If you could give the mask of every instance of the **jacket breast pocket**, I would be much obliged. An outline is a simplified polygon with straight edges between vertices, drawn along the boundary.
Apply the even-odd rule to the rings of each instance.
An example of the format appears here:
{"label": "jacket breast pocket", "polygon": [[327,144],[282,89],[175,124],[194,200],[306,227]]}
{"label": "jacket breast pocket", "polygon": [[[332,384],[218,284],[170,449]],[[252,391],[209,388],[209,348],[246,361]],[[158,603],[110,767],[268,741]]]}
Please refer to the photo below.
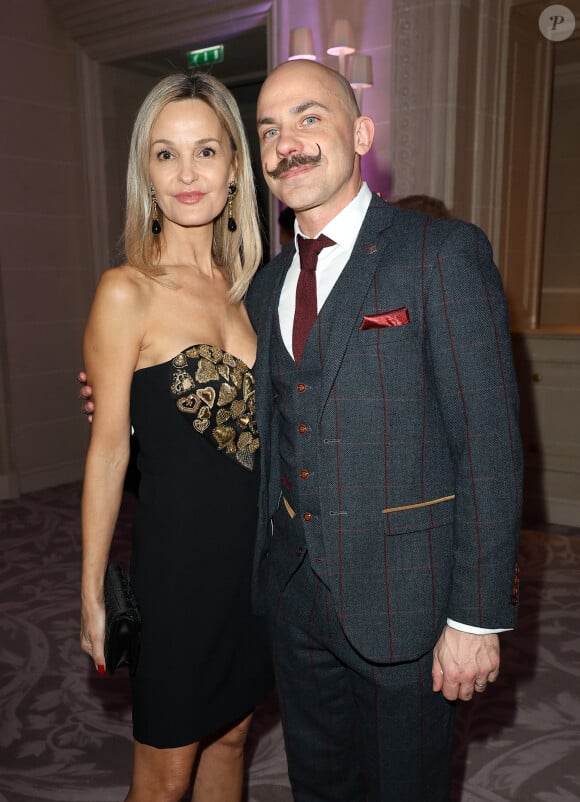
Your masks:
{"label": "jacket breast pocket", "polygon": [[372,329],[389,328],[396,328],[409,324],[410,320],[409,312],[406,306],[377,313],[369,314],[364,314],[359,327],[360,331]]}
{"label": "jacket breast pocket", "polygon": [[389,327],[383,327],[369,328],[361,330],[360,328],[355,333],[354,340],[358,349],[365,351],[380,348],[388,348],[407,347],[419,342],[417,325],[410,322],[405,324]]}

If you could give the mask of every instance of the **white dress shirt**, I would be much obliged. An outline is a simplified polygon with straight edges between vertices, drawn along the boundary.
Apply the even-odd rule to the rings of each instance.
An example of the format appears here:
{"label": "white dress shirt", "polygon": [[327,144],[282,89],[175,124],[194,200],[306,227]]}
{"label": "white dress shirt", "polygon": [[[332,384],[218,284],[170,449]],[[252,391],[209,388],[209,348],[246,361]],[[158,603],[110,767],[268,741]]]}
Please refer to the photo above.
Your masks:
{"label": "white dress shirt", "polygon": [[[317,238],[322,232],[337,244],[323,249],[318,258],[316,270],[317,302],[319,312],[341,274],[350,257],[371,200],[373,194],[364,182],[357,196],[316,235]],[[278,310],[282,337],[288,351],[292,356],[292,333],[295,309],[296,291],[300,270],[300,262],[296,237],[299,234],[303,236],[296,219],[295,224],[295,242],[296,252],[286,276],[281,295]]]}
{"label": "white dress shirt", "polygon": [[[318,258],[316,271],[317,301],[317,308],[319,312],[341,274],[350,257],[373,195],[364,181],[356,197],[328,223],[315,237],[323,233],[337,243],[322,250]],[[280,298],[278,310],[282,339],[289,353],[293,356],[292,345],[292,335],[296,298],[296,291],[300,270],[300,263],[296,236],[303,236],[296,218],[295,223],[295,254],[286,276]],[[489,634],[507,631],[506,629],[488,629],[460,623],[448,618],[446,623],[454,629],[475,634]]]}

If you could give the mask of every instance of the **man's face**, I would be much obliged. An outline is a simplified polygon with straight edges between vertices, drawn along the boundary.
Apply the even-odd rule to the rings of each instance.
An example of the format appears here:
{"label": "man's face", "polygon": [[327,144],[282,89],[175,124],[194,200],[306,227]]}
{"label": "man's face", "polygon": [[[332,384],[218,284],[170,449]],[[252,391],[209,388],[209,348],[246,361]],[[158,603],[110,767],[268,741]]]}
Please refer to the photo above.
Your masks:
{"label": "man's face", "polygon": [[348,107],[342,89],[331,72],[312,62],[294,60],[277,68],[264,84],[259,96],[257,113],[262,165],[266,181],[273,194],[299,214],[317,209],[325,222],[335,216],[356,194],[360,185],[360,170],[357,156],[356,135],[357,117]]}

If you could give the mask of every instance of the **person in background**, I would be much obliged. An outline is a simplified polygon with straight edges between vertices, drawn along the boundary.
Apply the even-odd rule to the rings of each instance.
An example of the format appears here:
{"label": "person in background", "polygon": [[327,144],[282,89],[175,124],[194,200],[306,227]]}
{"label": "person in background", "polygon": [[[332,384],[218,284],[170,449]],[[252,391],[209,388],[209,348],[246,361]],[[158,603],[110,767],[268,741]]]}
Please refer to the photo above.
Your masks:
{"label": "person in background", "polygon": [[257,339],[241,300],[262,258],[254,186],[247,143],[235,99],[221,83],[204,72],[164,78],[143,101],[133,129],[127,177],[126,265],[105,271],[100,280],[84,334],[84,361],[96,404],[87,457],[82,502],[83,539],[81,645],[102,675],[105,671],[103,582],[128,463],[131,424],[139,442],[140,484],[130,567],[131,581],[142,616],[141,650],[132,683],[134,766],[127,802],[179,802],[193,780],[193,802],[236,802],[242,795],[244,745],[254,707],[273,689],[266,626],[251,610],[250,587],[258,504],[258,438],[255,419],[254,363]]}
{"label": "person in background", "polygon": [[294,240],[295,234],[294,228],[295,214],[293,210],[286,206],[280,213],[278,217],[280,245],[283,247]]}
{"label": "person in background", "polygon": [[499,631],[513,627],[516,619],[522,463],[518,426],[518,400],[504,291],[485,234],[473,225],[395,208],[373,195],[361,178],[361,158],[373,147],[373,120],[359,112],[351,87],[341,75],[315,62],[295,59],[276,68],[261,87],[257,111],[262,166],[270,191],[297,214],[297,250],[289,247],[256,274],[245,303],[258,336],[256,380],[262,478],[254,582],[256,609],[268,615],[291,785],[296,802],[448,802],[454,702],[482,694],[497,678],[500,666]]}
{"label": "person in background", "polygon": [[396,200],[391,200],[391,205],[401,209],[413,210],[436,217],[447,219],[451,219],[452,215],[442,200],[427,195],[419,194],[415,194],[402,197]]}

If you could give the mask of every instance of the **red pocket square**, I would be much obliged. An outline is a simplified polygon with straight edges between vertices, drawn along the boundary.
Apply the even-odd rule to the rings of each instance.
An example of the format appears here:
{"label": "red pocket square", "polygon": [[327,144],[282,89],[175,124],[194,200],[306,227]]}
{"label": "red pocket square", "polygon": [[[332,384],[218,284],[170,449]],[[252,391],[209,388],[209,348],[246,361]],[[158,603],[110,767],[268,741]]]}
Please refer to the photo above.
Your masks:
{"label": "red pocket square", "polygon": [[403,307],[374,315],[364,315],[361,325],[359,326],[359,330],[363,330],[375,328],[388,327],[392,327],[402,325],[409,323],[409,316],[407,307]]}

